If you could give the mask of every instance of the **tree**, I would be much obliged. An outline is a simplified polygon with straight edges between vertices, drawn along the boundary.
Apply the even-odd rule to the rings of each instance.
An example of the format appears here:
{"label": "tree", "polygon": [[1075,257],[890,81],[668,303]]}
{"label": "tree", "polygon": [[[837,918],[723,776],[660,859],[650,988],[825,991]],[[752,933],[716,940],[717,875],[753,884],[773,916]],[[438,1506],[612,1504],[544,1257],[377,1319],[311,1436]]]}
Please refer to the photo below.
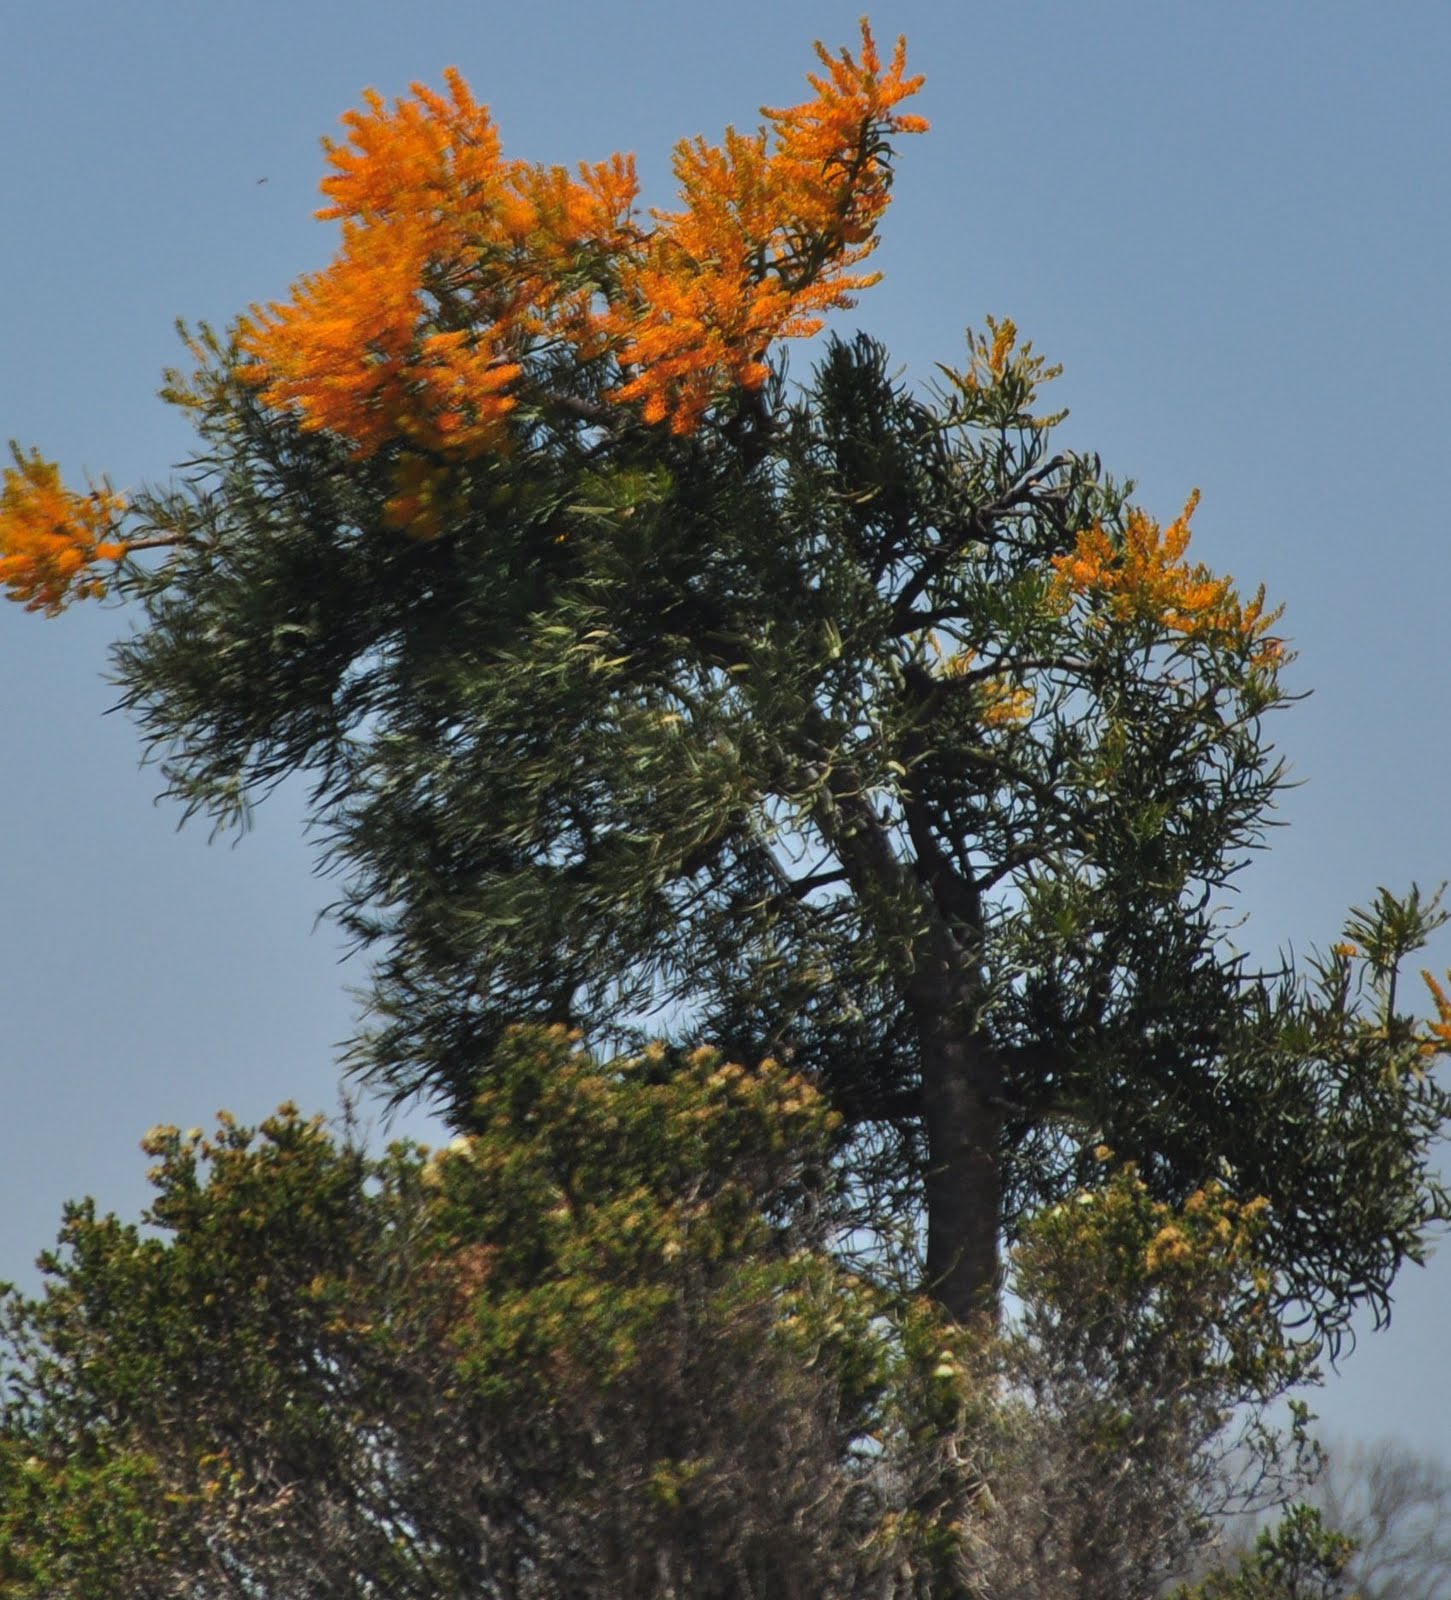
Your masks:
{"label": "tree", "polygon": [[1388,1439],[1375,1442],[1330,1441],[1324,1448],[1322,1461],[1303,1497],[1328,1526],[1341,1531],[1353,1546],[1343,1566],[1347,1588],[1359,1600],[1440,1600],[1451,1591],[1451,1476],[1443,1462]]}
{"label": "tree", "polygon": [[1330,1444],[1325,1469],[1308,1494],[1330,1524],[1352,1537],[1357,1547],[1347,1572],[1358,1600],[1444,1600],[1451,1592],[1451,1476],[1444,1463],[1388,1440],[1372,1445]]}
{"label": "tree", "polygon": [[1281,1340],[1261,1254],[1266,1213],[1211,1185],[1177,1209],[1152,1200],[1134,1169],[1105,1159],[1106,1181],[1030,1223],[1011,1261],[1022,1314],[1001,1339],[957,1328],[927,1299],[892,1294],[840,1262],[831,1151],[837,1120],[811,1085],[772,1062],[748,1070],[703,1050],[598,1062],[559,1028],[509,1033],[474,1109],[474,1132],[433,1153],[403,1143],[374,1158],[287,1106],[254,1131],[225,1118],[213,1135],[158,1125],[145,1138],[155,1193],[145,1233],[84,1203],[70,1207],[40,1297],[7,1296],[0,1345],[0,1595],[67,1600],[115,1596],[539,1600],[552,1596],[845,1597],[897,1600],[971,1594],[1030,1600],[1147,1600],[1204,1537],[1211,1514],[1242,1502],[1226,1418],[1241,1404],[1257,1415],[1304,1372],[1305,1354]]}
{"label": "tree", "polygon": [[765,131],[677,147],[682,209],[640,216],[631,166],[620,157],[574,175],[503,159],[493,125],[462,84],[352,114],[323,188],[344,236],[334,264],[223,338],[203,333],[168,394],[195,414],[201,446],[187,477],[119,503],[107,485],[76,494],[40,456],[17,454],[0,505],[0,580],[41,610],[107,585],[141,617],[115,656],[124,694],[182,803],[227,823],[282,777],[307,774],[344,925],[376,955],[372,1013],[352,1064],[396,1095],[434,1094],[467,1129],[480,1069],[516,1023],[585,1025],[602,1046],[630,1048],[661,1028],[750,1062],[775,1053],[819,1083],[843,1118],[863,1224],[926,1243],[921,1278],[957,1320],[993,1313],[1003,1238],[1102,1173],[1091,1152],[1108,1143],[1168,1202],[1223,1181],[1241,1204],[1263,1197],[1284,1311],[1334,1347],[1358,1306],[1384,1315],[1393,1274],[1451,1207],[1427,1160],[1451,1105],[1430,1067],[1451,1039],[1451,1007],[1439,989],[1429,1028],[1401,1009],[1398,971],[1440,916],[1433,903],[1383,892],[1305,972],[1258,973],[1226,946],[1220,899],[1258,841],[1281,778],[1263,720],[1285,704],[1276,613],[1188,555],[1193,504],[1161,526],[1087,455],[1053,448],[1037,390],[1053,374],[1007,321],[993,322],[930,393],[907,388],[870,338],[835,340],[800,389],[773,348],[849,301],[889,196],[895,138],[918,131],[902,49],[884,66],[865,30],[860,56],[828,57],[804,105],[767,113]]}
{"label": "tree", "polygon": [[1284,1337],[1274,1306],[1273,1273],[1265,1264],[1265,1207],[1256,1201],[1242,1206],[1213,1181],[1176,1207],[1153,1201],[1138,1171],[1101,1151],[1106,1179],[1029,1221],[1009,1261],[1017,1315],[987,1349],[992,1381],[977,1383],[978,1416],[964,1431],[964,1445],[989,1486],[997,1510],[974,1525],[978,1563],[968,1592],[1024,1600],[1120,1600],[1161,1595],[1166,1579],[1180,1575],[1227,1515],[1280,1503],[1303,1482],[1313,1456],[1303,1407],[1292,1401],[1293,1425],[1286,1436],[1267,1425],[1267,1409],[1310,1374],[1308,1349]]}

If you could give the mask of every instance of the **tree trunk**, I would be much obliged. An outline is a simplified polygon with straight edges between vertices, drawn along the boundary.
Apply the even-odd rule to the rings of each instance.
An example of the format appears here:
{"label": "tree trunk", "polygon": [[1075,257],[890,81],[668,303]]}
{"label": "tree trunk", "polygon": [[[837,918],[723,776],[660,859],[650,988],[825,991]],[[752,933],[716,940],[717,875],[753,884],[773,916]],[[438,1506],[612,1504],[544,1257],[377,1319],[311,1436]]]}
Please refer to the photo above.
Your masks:
{"label": "tree trunk", "polygon": [[966,995],[957,992],[967,987],[956,973],[921,973],[912,986],[912,1001],[917,1017],[921,1055],[921,1099],[928,1163],[925,1184],[927,1223],[927,1290],[958,1323],[998,1319],[999,1239],[1002,1209],[1001,1133],[1002,1129],[1001,1068],[986,1041],[975,1031]]}
{"label": "tree trunk", "polygon": [[921,1107],[928,1157],[924,1197],[927,1220],[926,1289],[958,1323],[997,1319],[999,1282],[998,1241],[1002,1215],[1002,1064],[978,1025],[978,1005],[984,980],[979,957],[983,920],[978,890],[944,857],[919,809],[909,802],[904,817],[917,854],[913,862],[898,858],[879,815],[864,797],[864,785],[849,767],[833,767],[817,801],[817,820],[824,839],[843,864],[853,890],[864,905],[877,900],[921,924],[911,940],[912,973],[904,994],[917,1026],[921,1068]]}

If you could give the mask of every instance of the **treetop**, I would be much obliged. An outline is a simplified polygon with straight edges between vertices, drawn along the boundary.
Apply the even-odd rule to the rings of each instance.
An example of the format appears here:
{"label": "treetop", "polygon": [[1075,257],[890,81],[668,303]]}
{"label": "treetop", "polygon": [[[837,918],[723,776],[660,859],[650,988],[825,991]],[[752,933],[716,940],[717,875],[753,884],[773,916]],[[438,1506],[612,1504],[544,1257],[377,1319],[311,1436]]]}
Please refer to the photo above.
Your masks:
{"label": "treetop", "polygon": [[[877,246],[876,227],[890,199],[893,137],[925,131],[926,120],[898,109],[924,82],[906,74],[905,39],[885,64],[864,18],[859,54],[816,47],[824,72],[808,74],[814,97],[794,107],[761,109],[766,124],[752,135],[728,128],[721,143],[682,139],[674,153],[680,208],[641,211],[633,157],[618,154],[576,170],[505,158],[496,125],[455,68],[445,73],[446,94],[419,84],[391,106],[373,90],[343,118],[347,138],[328,142],[322,219],[342,223],[342,245],[330,266],[298,279],[287,302],[255,307],[239,321],[226,362],[271,406],[348,443],[357,458],[395,451],[388,523],[422,540],[443,531],[457,463],[514,448],[508,420],[523,406],[608,417],[611,407],[632,407],[645,423],[689,434],[723,393],[759,391],[768,378],[767,351],[777,340],[808,337],[877,275],[855,271]],[[106,488],[83,497],[63,488],[55,465],[17,450],[0,498],[0,578],[14,599],[53,614],[72,600],[105,593],[98,569],[155,540],[126,540],[119,525],[126,503]],[[173,378],[167,397],[200,404],[198,391]]]}

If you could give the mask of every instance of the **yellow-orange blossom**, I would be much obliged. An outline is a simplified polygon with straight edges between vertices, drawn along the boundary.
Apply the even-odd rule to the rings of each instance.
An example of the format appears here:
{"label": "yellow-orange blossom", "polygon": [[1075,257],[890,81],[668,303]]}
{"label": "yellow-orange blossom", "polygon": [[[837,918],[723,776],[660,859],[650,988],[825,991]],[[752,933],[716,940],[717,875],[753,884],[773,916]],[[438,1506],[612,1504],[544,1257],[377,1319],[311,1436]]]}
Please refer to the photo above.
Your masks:
{"label": "yellow-orange blossom", "polygon": [[1268,633],[1281,611],[1266,611],[1263,587],[1250,602],[1241,600],[1230,577],[1216,577],[1204,565],[1189,562],[1190,523],[1200,496],[1194,491],[1179,518],[1165,529],[1138,507],[1129,508],[1123,541],[1116,541],[1099,525],[1079,533],[1073,553],[1052,559],[1055,572],[1053,591],[1059,603],[1068,604],[1074,596],[1092,596],[1102,608],[1100,615],[1122,623],[1140,619],[1189,637],[1214,634],[1240,638],[1251,647],[1251,660],[1265,667],[1282,659],[1283,645]]}
{"label": "yellow-orange blossom", "polygon": [[[375,92],[344,118],[347,141],[329,145],[322,218],[342,223],[342,247],[329,268],[299,280],[288,303],[254,309],[238,328],[244,375],[273,407],[295,411],[303,426],[347,439],[359,457],[401,444],[387,520],[419,538],[441,533],[450,503],[450,465],[507,445],[509,417],[529,391],[528,358],[561,349],[583,364],[609,359],[607,396],[615,404],[637,404],[644,420],[689,433],[723,394],[761,386],[772,341],[808,335],[876,276],[853,271],[871,251],[890,194],[889,138],[925,129],[926,122],[896,109],[923,81],[906,75],[904,40],[884,67],[865,21],[860,56],[817,50],[825,71],[809,78],[815,97],[795,107],[763,111],[768,126],[751,136],[728,130],[721,145],[682,140],[674,155],[682,208],[639,216],[633,160],[619,155],[577,171],[504,159],[496,126],[456,71],[446,74],[447,96],[420,85],[390,108]],[[1168,529],[1134,509],[1121,544],[1099,527],[1080,534],[1075,551],[1054,561],[1058,602],[1088,596],[1105,618],[1150,620],[1184,634],[1237,633],[1266,664],[1279,654],[1261,596],[1244,605],[1229,582],[1186,560],[1193,501]],[[33,453],[5,472],[0,500],[0,581],[30,607],[55,611],[71,599],[103,592],[94,566],[131,548],[116,530],[125,503],[107,490],[80,496],[63,488],[56,468]],[[1003,322],[983,357],[989,378],[1000,379],[1017,339],[1012,322]],[[989,721],[1016,722],[1031,712],[1031,695],[1020,689],[992,701]]]}
{"label": "yellow-orange blossom", "polygon": [[870,251],[889,195],[888,138],[927,126],[895,109],[922,81],[906,77],[904,41],[884,68],[865,23],[860,58],[818,50],[826,71],[810,78],[816,97],[794,108],[764,111],[769,127],[750,137],[729,129],[721,146],[684,140],[674,154],[683,208],[639,216],[634,162],[622,156],[577,171],[503,159],[496,127],[456,72],[447,73],[447,97],[420,86],[390,109],[375,93],[345,119],[348,141],[329,146],[328,206],[318,215],[343,223],[343,247],[328,269],[299,281],[289,302],[256,311],[242,326],[241,343],[268,404],[296,409],[305,425],[345,437],[361,456],[401,439],[446,460],[465,458],[500,444],[531,354],[562,346],[583,362],[613,357],[612,401],[639,403],[644,420],[688,433],[721,394],[762,384],[771,341],[816,332],[823,314],[874,279],[851,271]]}
{"label": "yellow-orange blossom", "polygon": [[70,600],[102,593],[104,587],[92,570],[97,561],[120,559],[125,546],[112,536],[126,503],[106,487],[81,495],[64,487],[57,467],[33,451],[26,455],[12,446],[14,465],[6,469],[0,482],[0,581],[9,589],[11,598],[23,602],[30,609],[56,613]]}
{"label": "yellow-orange blossom", "polygon": [[[905,41],[884,67],[865,21],[860,56],[817,49],[825,71],[809,77],[815,96],[799,106],[764,112],[768,128],[748,137],[729,129],[721,146],[684,140],[674,154],[682,209],[639,215],[634,161],[621,155],[577,171],[503,159],[496,127],[456,71],[446,74],[447,96],[420,86],[390,109],[375,92],[344,118],[348,140],[329,146],[323,218],[342,222],[342,246],[331,266],[296,283],[290,301],[255,310],[238,328],[245,375],[269,404],[297,412],[303,427],[335,433],[365,457],[386,444],[404,445],[388,518],[420,538],[438,534],[447,483],[441,467],[503,446],[530,356],[555,346],[584,362],[614,359],[609,398],[681,433],[695,429],[714,400],[765,381],[765,355],[773,340],[808,335],[875,276],[851,271],[870,253],[890,192],[889,137],[926,130],[925,120],[895,110],[923,81],[905,76]],[[107,491],[81,496],[63,488],[57,468],[33,452],[4,473],[0,510],[0,584],[33,609],[58,610],[70,600],[104,592],[94,567],[132,548],[118,530],[124,502]]]}

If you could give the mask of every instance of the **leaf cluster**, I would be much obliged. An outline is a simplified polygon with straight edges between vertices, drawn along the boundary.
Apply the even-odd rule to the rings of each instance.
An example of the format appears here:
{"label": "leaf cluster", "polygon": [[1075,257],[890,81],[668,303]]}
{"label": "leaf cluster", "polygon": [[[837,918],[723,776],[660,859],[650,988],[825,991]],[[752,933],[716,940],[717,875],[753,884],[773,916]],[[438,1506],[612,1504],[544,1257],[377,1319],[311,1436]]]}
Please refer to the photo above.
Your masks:
{"label": "leaf cluster", "polygon": [[156,1192],[145,1232],[81,1205],[71,1208],[40,1299],[11,1295],[5,1309],[6,1404],[0,1438],[0,1592],[10,1595],[538,1596],[684,1592],[701,1595],[879,1593],[875,1576],[935,1530],[897,1521],[877,1462],[885,1449],[919,1481],[932,1457],[901,1420],[908,1395],[931,1390],[932,1315],[916,1308],[908,1338],[891,1334],[878,1296],[831,1262],[823,1200],[830,1115],[810,1086],[773,1065],[751,1073],[708,1054],[595,1062],[562,1031],[512,1033],[494,1064],[473,1133],[432,1154],[403,1143],[372,1159],[286,1107],[254,1131],[225,1120],[213,1137],[162,1126],[148,1135]]}

